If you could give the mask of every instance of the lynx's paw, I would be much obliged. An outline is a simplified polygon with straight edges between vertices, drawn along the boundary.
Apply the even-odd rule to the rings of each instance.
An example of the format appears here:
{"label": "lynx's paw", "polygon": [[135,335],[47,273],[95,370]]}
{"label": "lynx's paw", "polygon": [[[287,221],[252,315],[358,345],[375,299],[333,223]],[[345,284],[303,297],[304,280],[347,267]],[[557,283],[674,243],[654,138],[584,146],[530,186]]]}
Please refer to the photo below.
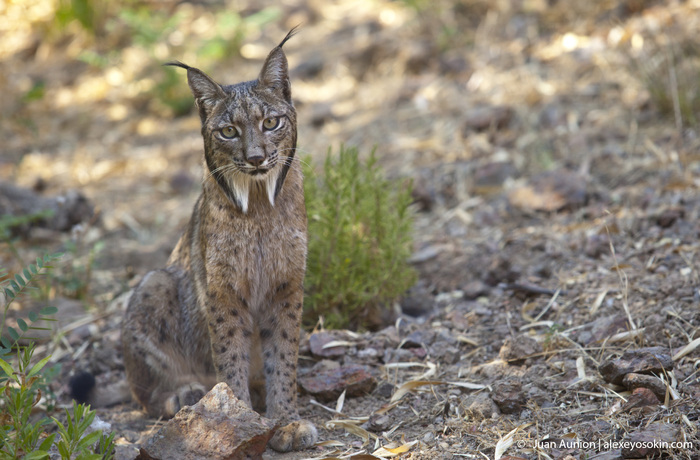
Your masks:
{"label": "lynx's paw", "polygon": [[184,385],[167,398],[164,405],[165,416],[169,418],[173,417],[182,407],[196,404],[207,392],[206,388],[202,385],[198,383],[192,383],[190,384]]}
{"label": "lynx's paw", "polygon": [[316,442],[318,435],[316,428],[311,422],[304,420],[293,422],[278,429],[268,443],[270,447],[279,452],[288,452],[292,450],[296,451],[305,449],[312,446]]}

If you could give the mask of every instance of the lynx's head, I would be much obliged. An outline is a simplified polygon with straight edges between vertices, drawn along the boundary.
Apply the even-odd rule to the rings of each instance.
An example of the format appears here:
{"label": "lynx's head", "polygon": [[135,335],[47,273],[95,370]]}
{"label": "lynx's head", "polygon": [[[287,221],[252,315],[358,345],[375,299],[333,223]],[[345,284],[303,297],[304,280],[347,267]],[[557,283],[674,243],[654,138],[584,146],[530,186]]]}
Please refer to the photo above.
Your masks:
{"label": "lynx's head", "polygon": [[202,71],[179,62],[166,63],[187,69],[188,83],[194,96],[201,120],[206,162],[209,172],[229,199],[245,213],[248,209],[251,187],[264,187],[272,206],[281,189],[295,153],[297,132],[296,127],[296,113],[292,103],[287,60],[282,48],[285,42],[293,36],[296,29],[292,29],[277,47],[270,52],[257,79],[232,85],[220,85]]}

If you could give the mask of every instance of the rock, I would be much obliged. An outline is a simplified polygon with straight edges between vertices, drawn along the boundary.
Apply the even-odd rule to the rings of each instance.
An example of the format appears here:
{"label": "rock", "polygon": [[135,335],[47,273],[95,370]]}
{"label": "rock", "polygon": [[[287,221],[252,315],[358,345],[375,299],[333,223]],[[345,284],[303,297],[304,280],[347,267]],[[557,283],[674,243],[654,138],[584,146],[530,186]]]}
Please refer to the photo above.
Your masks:
{"label": "rock", "polygon": [[629,324],[625,315],[616,315],[614,316],[603,316],[585,326],[579,334],[578,342],[584,345],[588,345],[594,343],[599,343],[612,336],[618,333],[628,331],[629,329]]}
{"label": "rock", "polygon": [[513,283],[520,277],[521,273],[520,269],[512,265],[510,260],[504,256],[496,256],[491,262],[484,275],[483,280],[488,286],[495,286],[500,283]]}
{"label": "rock", "polygon": [[654,217],[656,224],[663,228],[668,228],[672,226],[676,221],[685,217],[685,210],[682,208],[673,207],[663,211],[658,215]]}
{"label": "rock", "polygon": [[384,350],[384,354],[382,360],[386,364],[392,363],[407,362],[415,362],[420,361],[416,357],[410,350],[401,348],[402,349],[398,349],[388,348]]}
{"label": "rock", "polygon": [[411,348],[409,349],[414,355],[415,356],[420,359],[424,359],[427,355],[427,352],[425,348],[419,347],[417,348]]}
{"label": "rock", "polygon": [[137,460],[167,460],[171,459],[192,460],[257,459],[261,459],[268,441],[274,433],[275,425],[272,421],[262,417],[236,398],[230,388],[224,383],[219,383],[194,406],[185,406],[157,433],[141,449]]}
{"label": "rock", "polygon": [[420,329],[410,333],[401,343],[401,348],[406,348],[406,349],[423,347],[430,344],[435,340],[436,332],[434,329]]}
{"label": "rock", "polygon": [[610,239],[608,235],[604,233],[602,234],[594,233],[596,234],[589,235],[586,239],[584,247],[584,252],[587,256],[591,258],[596,259],[600,258],[602,255],[610,253]]}
{"label": "rock", "polygon": [[63,195],[52,197],[45,197],[29,189],[22,188],[9,183],[0,181],[0,215],[23,216],[36,216],[27,221],[11,227],[13,234],[27,236],[29,228],[38,227],[59,231],[68,231],[78,224],[93,218],[95,214],[94,207],[82,193],[72,190]]}
{"label": "rock", "polygon": [[310,350],[313,355],[318,357],[329,358],[337,357],[345,355],[345,347],[340,346],[334,347],[324,348],[325,345],[336,340],[344,340],[346,337],[339,337],[338,334],[327,332],[320,332],[312,334],[309,338],[309,344]]}
{"label": "rock", "polygon": [[478,420],[481,419],[497,418],[500,413],[498,406],[496,405],[487,392],[481,392],[474,395],[471,395],[464,400],[462,405],[466,410],[472,414],[472,416]]}
{"label": "rock", "polygon": [[436,245],[429,245],[413,253],[411,257],[408,260],[409,263],[416,264],[426,262],[430,260],[434,259],[441,254],[442,248]]}
{"label": "rock", "polygon": [[430,348],[432,357],[442,363],[447,364],[455,364],[461,359],[461,353],[458,347],[451,345],[446,340],[436,340]]}
{"label": "rock", "polygon": [[520,336],[514,339],[507,337],[499,352],[499,357],[510,364],[517,365],[523,364],[525,360],[531,356],[542,352],[542,348],[539,342],[528,336]]}
{"label": "rock", "polygon": [[[541,407],[546,406],[548,403],[551,404],[550,400],[552,399],[552,392],[539,387],[535,383],[530,383],[523,386],[523,391],[527,400],[529,401],[533,401]],[[545,374],[541,372],[540,377]]]}
{"label": "rock", "polygon": [[114,455],[113,460],[131,460],[137,457],[139,453],[139,449],[132,445],[126,445],[117,443],[114,447]]}
{"label": "rock", "polygon": [[518,413],[525,407],[526,402],[520,382],[510,379],[506,379],[495,383],[493,386],[493,391],[491,395],[491,398],[503,414],[510,414]]}
{"label": "rock", "polygon": [[401,311],[405,314],[410,316],[417,317],[426,315],[434,309],[435,303],[435,297],[430,292],[427,287],[425,287],[421,281],[407,291],[400,302]]}
{"label": "rock", "polygon": [[377,358],[382,354],[377,349],[372,347],[367,347],[369,348],[364,348],[360,350],[358,350],[357,357],[359,359],[365,359],[374,361]]}
{"label": "rock", "polygon": [[517,168],[508,162],[491,162],[480,166],[474,171],[474,178],[475,186],[479,192],[486,193],[491,190],[500,189],[507,180],[517,175]]}
{"label": "rock", "polygon": [[608,359],[599,366],[599,371],[606,382],[621,385],[626,374],[633,373],[646,374],[662,372],[664,370],[669,371],[673,369],[673,362],[667,349],[663,347],[649,347],[625,352],[621,357],[614,359]]}
{"label": "rock", "polygon": [[340,368],[340,363],[337,361],[322,359],[313,365],[309,372],[315,373],[325,371],[335,370]]}
{"label": "rock", "polygon": [[384,414],[378,414],[374,413],[370,415],[368,422],[365,425],[368,430],[374,432],[382,432],[387,430],[391,427],[392,423],[391,419],[388,415]]}
{"label": "rock", "polygon": [[376,389],[374,393],[375,396],[386,399],[390,399],[393,394],[395,387],[394,385],[388,382],[382,382]]}
{"label": "rock", "polygon": [[492,128],[501,129],[507,126],[513,117],[514,113],[513,108],[506,106],[484,106],[468,110],[463,129],[465,133],[472,131],[482,131]]}
{"label": "rock", "polygon": [[658,377],[651,375],[646,375],[634,373],[629,373],[624,376],[622,383],[627,389],[632,390],[643,388],[650,390],[657,397],[659,401],[664,401],[666,393],[666,384]]}
{"label": "rock", "polygon": [[624,445],[621,449],[621,454],[622,458],[647,458],[660,456],[662,451],[667,451],[670,444],[676,441],[680,432],[680,427],[677,425],[671,425],[659,421],[651,424],[646,428],[629,434],[623,440]]}
{"label": "rock", "polygon": [[652,408],[659,405],[660,401],[652,391],[646,388],[636,388],[633,393],[623,405],[621,409],[622,412],[628,412],[633,409],[646,408],[651,406]]}
{"label": "rock", "polygon": [[376,380],[367,370],[366,366],[350,365],[334,369],[316,372],[311,375],[300,376],[298,380],[302,390],[325,402],[336,400],[345,389],[346,391],[346,396],[351,397],[365,395],[373,391],[377,384]]}
{"label": "rock", "polygon": [[470,316],[468,312],[467,302],[462,304],[458,305],[455,309],[444,314],[445,322],[450,325],[454,331],[468,331],[473,324],[473,321],[470,321]]}
{"label": "rock", "polygon": [[564,169],[554,170],[533,177],[527,185],[514,188],[508,193],[508,200],[511,205],[525,211],[544,211],[551,212],[579,207],[585,204],[587,195],[587,186],[585,178],[578,173]]}
{"label": "rock", "polygon": [[480,297],[488,295],[490,288],[483,282],[479,280],[472,280],[466,284],[463,288],[463,295],[464,299],[469,300],[474,300]]}

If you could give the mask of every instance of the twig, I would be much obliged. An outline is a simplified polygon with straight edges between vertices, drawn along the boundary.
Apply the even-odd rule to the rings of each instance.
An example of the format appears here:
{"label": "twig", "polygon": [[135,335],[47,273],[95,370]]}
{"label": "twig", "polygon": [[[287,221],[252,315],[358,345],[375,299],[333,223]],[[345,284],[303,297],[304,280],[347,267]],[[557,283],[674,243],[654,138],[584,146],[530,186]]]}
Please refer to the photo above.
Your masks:
{"label": "twig", "polygon": [[524,293],[538,295],[546,295],[550,296],[567,295],[567,291],[564,291],[560,289],[556,289],[554,290],[530,284],[524,283],[506,283],[502,285],[504,289],[508,290],[524,292]]}

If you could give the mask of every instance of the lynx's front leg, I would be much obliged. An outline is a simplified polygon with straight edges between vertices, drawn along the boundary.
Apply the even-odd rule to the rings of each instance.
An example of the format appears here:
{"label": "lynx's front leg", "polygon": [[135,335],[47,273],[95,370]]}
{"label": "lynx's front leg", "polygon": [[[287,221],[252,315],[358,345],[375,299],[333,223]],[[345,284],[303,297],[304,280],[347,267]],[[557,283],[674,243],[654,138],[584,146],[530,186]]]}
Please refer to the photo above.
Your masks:
{"label": "lynx's front leg", "polygon": [[210,288],[208,295],[207,317],[211,340],[212,357],[216,371],[217,381],[226,382],[238,399],[252,407],[248,383],[250,373],[251,349],[253,329],[253,322],[246,299],[229,289],[225,294]]}
{"label": "lynx's front leg", "polygon": [[299,419],[297,408],[297,369],[300,323],[302,311],[303,289],[300,281],[295,287],[286,282],[277,286],[269,310],[261,322],[260,335],[263,354],[264,370],[266,382],[266,395],[267,417],[286,425],[279,428],[269,443],[272,448],[281,452],[304,449],[313,445],[317,439],[317,430],[311,422]]}

